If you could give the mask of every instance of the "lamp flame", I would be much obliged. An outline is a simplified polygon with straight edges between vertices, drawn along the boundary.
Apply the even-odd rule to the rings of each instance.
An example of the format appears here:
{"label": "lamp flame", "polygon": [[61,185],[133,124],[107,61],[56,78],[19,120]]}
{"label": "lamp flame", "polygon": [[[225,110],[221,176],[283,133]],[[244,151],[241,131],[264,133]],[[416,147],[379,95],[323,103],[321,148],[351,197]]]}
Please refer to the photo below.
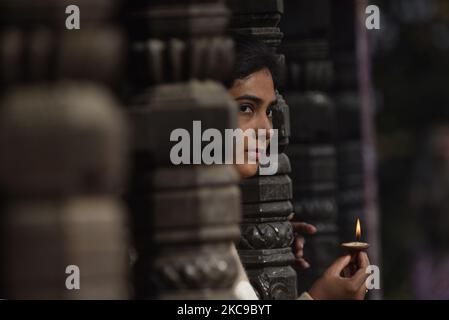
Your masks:
{"label": "lamp flame", "polygon": [[359,241],[361,237],[361,229],[360,222],[359,218],[357,218],[356,225],[356,237],[357,241]]}

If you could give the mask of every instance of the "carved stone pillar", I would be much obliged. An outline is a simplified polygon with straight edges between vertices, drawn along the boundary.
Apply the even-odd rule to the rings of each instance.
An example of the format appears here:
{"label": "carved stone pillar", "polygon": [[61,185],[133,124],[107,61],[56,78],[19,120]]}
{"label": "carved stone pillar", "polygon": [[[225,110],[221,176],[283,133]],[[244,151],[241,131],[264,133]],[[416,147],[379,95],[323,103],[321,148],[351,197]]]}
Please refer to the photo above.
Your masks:
{"label": "carved stone pillar", "polygon": [[282,24],[285,35],[281,50],[286,55],[286,98],[289,102],[291,123],[291,142],[287,150],[292,165],[293,197],[295,220],[311,223],[317,227],[317,234],[306,237],[304,256],[311,266],[308,270],[298,269],[298,288],[300,292],[309,289],[312,284],[334,260],[339,255],[339,243],[337,225],[337,156],[335,146],[335,106],[329,95],[333,78],[333,67],[330,54],[329,38],[330,14],[330,1],[293,1],[286,0],[285,7],[288,12]]}
{"label": "carved stone pillar", "polygon": [[292,196],[291,181],[288,175],[291,170],[289,161],[286,155],[282,153],[279,157],[279,168],[275,176],[258,176],[244,180],[241,184],[244,220],[241,225],[242,236],[238,245],[239,254],[252,284],[261,299],[295,299],[297,294],[296,289],[296,274],[290,265],[294,259],[291,248],[293,237],[292,225],[287,219],[293,209],[290,201]]}
{"label": "carved stone pillar", "polygon": [[[132,213],[136,256],[134,271],[135,297],[140,298],[177,299],[226,299],[235,298],[232,288],[237,277],[237,261],[231,250],[232,243],[239,237],[240,203],[237,171],[230,165],[205,165],[201,159],[201,138],[193,129],[194,121],[201,121],[201,132],[209,128],[217,129],[223,136],[226,128],[236,128],[237,110],[235,103],[226,90],[218,81],[225,80],[232,67],[232,40],[223,35],[226,29],[229,12],[221,0],[199,1],[177,1],[152,0],[135,2],[128,9],[127,21],[132,42],[130,72],[133,76],[128,111],[134,131],[133,147],[134,157],[134,168],[128,200]],[[170,138],[175,129],[182,129],[188,136],[187,146],[192,152],[187,156],[191,164],[174,165],[170,158],[171,148],[178,143]]]}
{"label": "carved stone pillar", "polygon": [[363,196],[363,169],[361,127],[361,112],[357,80],[357,66],[355,24],[355,2],[346,0],[338,6],[333,3],[332,12],[333,31],[332,56],[335,67],[334,97],[336,105],[337,117],[337,139],[336,143],[338,156],[338,177],[339,235],[342,242],[354,241],[355,237],[354,230],[356,219],[360,218],[364,238],[367,232]]}
{"label": "carved stone pillar", "polygon": [[[291,265],[294,259],[291,247],[293,239],[292,224],[286,219],[292,212],[292,186],[289,175],[291,171],[289,159],[284,152],[288,144],[289,130],[289,118],[288,107],[281,95],[277,93],[279,103],[274,112],[273,119],[273,127],[279,130],[279,165],[277,173],[272,176],[264,176],[258,175],[241,182],[243,210],[242,237],[238,245],[239,254],[252,284],[261,299],[293,299],[297,298],[296,281],[296,275]],[[283,10],[283,1],[240,1],[230,0],[228,2],[233,13],[231,25],[231,31],[236,34],[243,34],[252,36],[263,41],[275,51],[282,39],[282,34],[278,26]],[[283,56],[279,54],[279,61],[283,63]]]}
{"label": "carved stone pillar", "polygon": [[[129,296],[127,246],[128,242],[125,211],[119,196],[123,185],[126,163],[127,127],[118,102],[110,88],[117,84],[125,46],[123,35],[113,23],[117,1],[76,1],[84,15],[81,21],[82,30],[65,30],[65,9],[72,1],[5,1],[0,2],[0,19],[2,26],[0,33],[0,80],[3,95],[0,104],[0,184],[4,194],[4,207],[1,216],[1,275],[3,286],[2,298],[25,299],[123,299]],[[80,289],[69,290],[77,281],[67,281],[67,277],[76,275],[79,270]],[[76,269],[66,268],[74,265]]]}

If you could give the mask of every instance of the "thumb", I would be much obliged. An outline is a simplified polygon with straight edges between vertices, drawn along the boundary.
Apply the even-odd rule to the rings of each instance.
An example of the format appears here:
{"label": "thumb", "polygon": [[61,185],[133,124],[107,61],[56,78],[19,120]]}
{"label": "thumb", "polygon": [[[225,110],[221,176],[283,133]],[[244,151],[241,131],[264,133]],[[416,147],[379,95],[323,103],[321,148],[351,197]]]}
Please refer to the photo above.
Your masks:
{"label": "thumb", "polygon": [[343,269],[350,263],[351,257],[350,255],[344,255],[346,256],[339,257],[327,270],[327,272],[331,273],[332,275],[339,276]]}

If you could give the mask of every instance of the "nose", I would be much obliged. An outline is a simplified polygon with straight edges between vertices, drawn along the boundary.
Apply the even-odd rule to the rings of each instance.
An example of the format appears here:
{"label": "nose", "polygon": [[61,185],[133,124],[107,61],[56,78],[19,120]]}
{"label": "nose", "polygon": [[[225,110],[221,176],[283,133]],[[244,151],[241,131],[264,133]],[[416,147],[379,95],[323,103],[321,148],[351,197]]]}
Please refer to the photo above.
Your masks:
{"label": "nose", "polygon": [[263,114],[262,112],[258,118],[257,129],[257,136],[259,139],[259,129],[264,129],[266,138],[266,142],[268,145],[271,137],[271,134],[270,129],[272,129],[273,128],[272,121],[266,114],[265,111]]}

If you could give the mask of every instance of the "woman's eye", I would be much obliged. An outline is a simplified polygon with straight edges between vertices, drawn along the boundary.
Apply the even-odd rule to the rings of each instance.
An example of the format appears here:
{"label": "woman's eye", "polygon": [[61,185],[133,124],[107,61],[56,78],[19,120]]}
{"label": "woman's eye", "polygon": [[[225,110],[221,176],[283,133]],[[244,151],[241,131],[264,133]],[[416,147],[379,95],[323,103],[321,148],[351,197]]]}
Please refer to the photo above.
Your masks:
{"label": "woman's eye", "polygon": [[252,107],[249,105],[247,104],[243,104],[245,105],[240,105],[240,112],[247,114],[252,113],[253,111]]}
{"label": "woman's eye", "polygon": [[266,113],[268,118],[272,118],[273,112],[274,111],[270,108],[271,109],[267,109]]}

